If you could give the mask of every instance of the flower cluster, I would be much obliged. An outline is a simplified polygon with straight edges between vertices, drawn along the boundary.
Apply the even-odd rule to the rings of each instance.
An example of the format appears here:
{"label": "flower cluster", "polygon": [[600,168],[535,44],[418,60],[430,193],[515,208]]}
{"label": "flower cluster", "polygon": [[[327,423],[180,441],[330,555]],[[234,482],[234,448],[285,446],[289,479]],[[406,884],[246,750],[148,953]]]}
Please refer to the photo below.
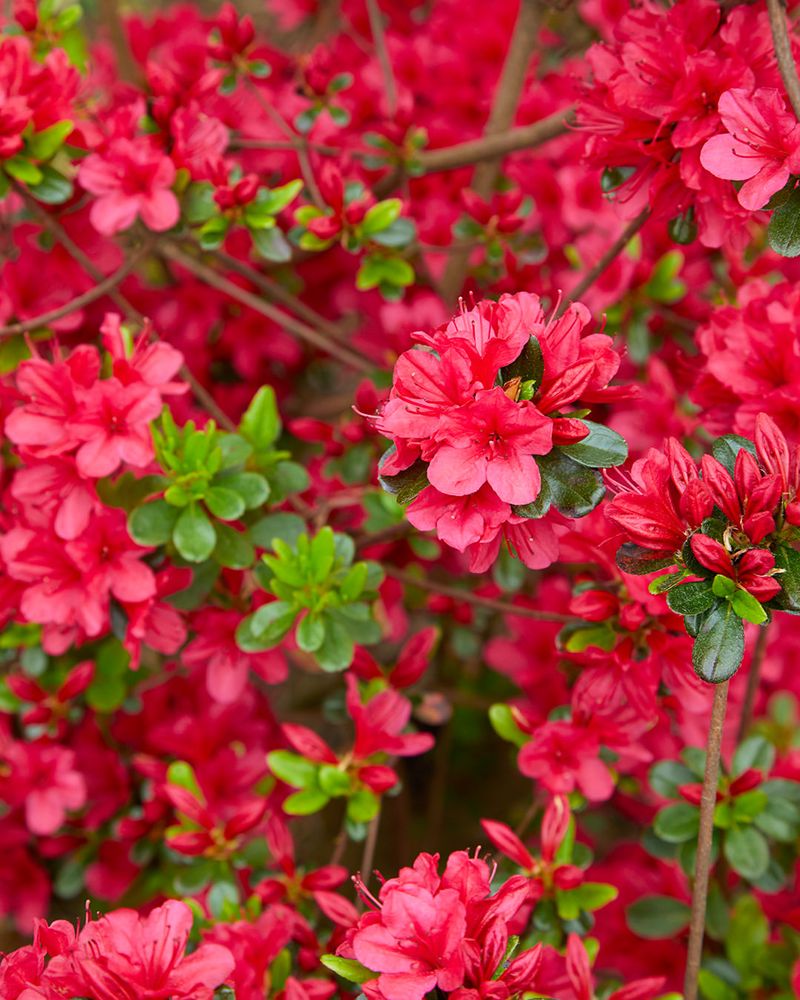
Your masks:
{"label": "flower cluster", "polygon": [[[593,489],[595,474],[584,470],[617,464],[627,456],[623,443],[613,432],[580,419],[590,411],[581,405],[617,399],[626,391],[609,385],[621,361],[608,335],[583,333],[591,318],[584,306],[572,303],[560,318],[547,319],[538,296],[522,293],[462,309],[450,322],[429,333],[415,334],[422,347],[404,352],[395,365],[392,391],[376,422],[382,434],[394,441],[379,467],[384,488],[411,502],[407,517],[416,528],[436,531],[437,536],[469,557],[471,571],[480,572],[494,561],[503,541],[532,570],[549,566],[558,556],[558,543],[551,518],[542,520],[552,507],[567,516],[580,516],[593,508],[603,493]],[[577,507],[565,495],[579,478],[590,482],[588,502]]]}

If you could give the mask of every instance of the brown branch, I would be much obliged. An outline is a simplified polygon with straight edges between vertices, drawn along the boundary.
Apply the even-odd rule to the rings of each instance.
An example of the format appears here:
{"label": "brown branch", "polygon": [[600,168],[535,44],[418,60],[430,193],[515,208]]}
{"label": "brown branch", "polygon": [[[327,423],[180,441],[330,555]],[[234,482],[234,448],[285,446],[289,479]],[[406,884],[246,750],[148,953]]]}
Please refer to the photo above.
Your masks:
{"label": "brown branch", "polygon": [[79,310],[109,293],[130,273],[149,248],[144,246],[129,256],[115,272],[99,281],[96,285],[61,306],[25,320],[0,328],[0,339],[4,339],[46,326]]}
{"label": "brown branch", "polygon": [[[14,186],[38,221],[64,248],[89,276],[99,282],[105,281],[105,277],[88,256],[72,239],[57,219],[52,216],[20,185]],[[186,381],[195,397],[217,421],[218,425],[230,431],[236,431],[236,425],[225,413],[184,363],[180,370],[181,377]],[[108,295],[125,316],[132,321],[139,323],[145,322],[143,316],[116,287],[109,289]]]}
{"label": "brown branch", "polygon": [[785,89],[796,116],[800,121],[800,82],[792,51],[791,42],[788,29],[784,3],[780,0],[767,0],[767,7],[776,58]]}
{"label": "brown branch", "polygon": [[268,296],[291,310],[300,318],[334,339],[341,340],[345,333],[338,325],[318,313],[278,282],[244,262],[218,249],[213,255],[226,267],[244,277]]}
{"label": "brown branch", "polygon": [[536,620],[569,623],[580,621],[576,617],[555,612],[542,611],[492,598],[485,597],[464,589],[435,581],[427,577],[418,577],[390,566],[383,566],[386,574],[406,585],[413,586],[485,609],[519,617],[528,618]]}
{"label": "brown branch", "polygon": [[243,305],[264,316],[307,343],[356,371],[367,372],[372,371],[372,365],[363,357],[345,345],[331,339],[318,330],[284,312],[258,296],[242,288],[219,273],[183,251],[174,244],[165,243],[161,249],[164,255],[195,275],[207,284]]}
{"label": "brown branch", "polygon": [[[526,76],[532,52],[538,37],[542,8],[540,0],[520,0],[520,8],[506,57],[496,89],[490,114],[484,129],[484,137],[507,131],[512,126]],[[462,289],[469,262],[469,250],[463,250],[449,257],[442,280],[441,293],[446,302],[453,303]],[[470,187],[482,198],[487,198],[491,193],[499,171],[500,160],[497,156],[478,162]]]}
{"label": "brown branch", "polygon": [[385,34],[381,11],[376,0],[366,0],[368,14],[375,52],[382,72],[390,117],[394,117],[397,110],[397,86],[386,42]]}
{"label": "brown branch", "polygon": [[372,873],[372,868],[374,861],[381,814],[379,810],[370,822],[364,846],[360,870],[361,877],[365,883],[368,883]]}
{"label": "brown branch", "polygon": [[534,148],[567,132],[575,109],[571,106],[534,123],[439,149],[425,150],[419,154],[418,159],[426,173],[452,170],[495,159],[512,153]]}
{"label": "brown branch", "polygon": [[570,294],[570,297],[562,302],[557,312],[558,317],[563,314],[571,302],[579,300],[586,292],[602,275],[624,249],[628,243],[642,228],[650,215],[650,208],[645,208],[636,218],[632,220],[598,262],[587,272]]}
{"label": "brown branch", "polygon": [[120,80],[138,86],[143,83],[142,71],[135,60],[128,42],[127,35],[122,19],[119,0],[99,0],[99,12],[103,23],[108,32],[115,55],[117,70]]}
{"label": "brown branch", "polygon": [[692,898],[690,927],[684,990],[684,1000],[698,1000],[698,977],[701,965],[713,836],[714,818],[720,763],[720,754],[729,684],[729,680],[715,686],[707,743],[705,772],[702,789],[697,850]]}
{"label": "brown branch", "polygon": [[769,632],[769,625],[759,628],[757,638],[749,668],[747,684],[737,735],[737,746],[745,738],[752,722],[755,703],[760,681],[761,668],[764,660],[767,647]]}

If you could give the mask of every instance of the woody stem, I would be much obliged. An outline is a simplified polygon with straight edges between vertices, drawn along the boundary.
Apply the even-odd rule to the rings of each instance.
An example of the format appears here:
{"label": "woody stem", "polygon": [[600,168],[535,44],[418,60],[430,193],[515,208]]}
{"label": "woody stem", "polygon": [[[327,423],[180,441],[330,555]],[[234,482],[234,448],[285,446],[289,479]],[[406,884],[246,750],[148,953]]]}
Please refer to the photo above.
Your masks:
{"label": "woody stem", "polygon": [[701,795],[700,816],[692,898],[690,926],[684,988],[684,1000],[698,1000],[698,977],[701,963],[705,924],[716,798],[719,774],[721,744],[728,696],[729,680],[715,686],[707,743],[705,771]]}
{"label": "woody stem", "polygon": [[599,279],[620,253],[624,250],[628,243],[639,231],[643,227],[649,216],[650,212],[649,206],[632,220],[603,256],[584,276],[570,294],[570,298],[564,300],[558,310],[557,315],[562,315],[571,302],[579,300],[592,285]]}
{"label": "woody stem", "polygon": [[775,53],[778,66],[786,91],[796,116],[800,121],[800,81],[792,52],[791,44],[783,0],[767,0],[767,6]]}
{"label": "woody stem", "polygon": [[746,690],[737,735],[737,746],[745,737],[752,721],[756,697],[760,681],[761,667],[765,656],[768,639],[769,625],[760,628],[754,649],[749,670]]}

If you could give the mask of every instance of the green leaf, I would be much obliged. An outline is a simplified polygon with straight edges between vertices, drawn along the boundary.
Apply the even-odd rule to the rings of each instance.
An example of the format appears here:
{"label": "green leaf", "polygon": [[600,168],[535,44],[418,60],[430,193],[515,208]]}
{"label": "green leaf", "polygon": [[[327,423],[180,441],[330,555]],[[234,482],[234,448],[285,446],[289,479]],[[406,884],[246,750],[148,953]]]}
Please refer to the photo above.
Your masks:
{"label": "green leaf", "polygon": [[139,544],[145,546],[157,546],[166,544],[171,538],[179,513],[178,508],[172,506],[162,499],[158,499],[134,509],[128,519],[128,530],[132,539]]}
{"label": "green leaf", "polygon": [[38,184],[30,187],[31,194],[39,201],[45,204],[58,205],[65,203],[72,197],[74,190],[73,182],[49,165],[45,165],[39,168],[42,176]]}
{"label": "green leaf", "polygon": [[189,562],[202,562],[210,557],[216,544],[217,536],[213,525],[203,510],[197,504],[191,504],[182,510],[175,524],[172,536],[173,541],[180,555]]}
{"label": "green leaf", "polygon": [[222,566],[234,569],[246,569],[252,567],[255,560],[255,549],[246,532],[241,532],[226,524],[217,524],[215,528],[217,539],[212,555],[215,560]]}
{"label": "green leaf", "polygon": [[734,474],[735,461],[737,453],[744,448],[755,457],[755,446],[752,441],[739,435],[729,434],[716,439],[712,445],[712,454],[726,469],[730,474]]}
{"label": "green leaf", "polygon": [[240,433],[259,450],[268,450],[273,446],[281,431],[281,422],[274,391],[271,386],[262,386],[256,393],[240,421]]}
{"label": "green leaf", "polygon": [[215,478],[215,484],[234,491],[240,496],[247,509],[254,509],[263,505],[270,495],[269,483],[262,475],[252,472],[238,472],[236,473],[226,473]]}
{"label": "green leaf", "polygon": [[314,582],[321,583],[327,580],[333,568],[336,554],[334,532],[329,526],[325,526],[317,532],[311,541],[309,552],[309,561]]}
{"label": "green leaf", "polygon": [[276,215],[284,209],[295,199],[302,189],[303,181],[296,179],[271,189],[261,189],[259,196],[262,207],[271,215]]}
{"label": "green leaf", "polygon": [[277,227],[269,228],[249,229],[255,247],[260,256],[269,261],[279,263],[286,263],[292,259],[292,249],[283,232]]}
{"label": "green leaf", "polygon": [[800,612],[800,553],[793,548],[786,545],[777,545],[774,551],[776,568],[783,570],[776,578],[781,585],[782,589],[773,600],[776,607],[782,610]]}
{"label": "green leaf", "polygon": [[322,619],[307,614],[298,624],[295,636],[298,647],[305,652],[313,653],[320,648],[325,637],[325,625]]}
{"label": "green leaf", "polygon": [[199,224],[205,222],[219,211],[218,207],[214,199],[214,187],[209,182],[191,183],[184,196],[183,203],[184,213],[187,221],[191,224]]}
{"label": "green leaf", "polygon": [[743,741],[737,748],[733,756],[731,764],[731,773],[735,778],[750,769],[757,769],[765,773],[769,772],[775,760],[775,747],[762,736],[751,736]]}
{"label": "green leaf", "polygon": [[519,728],[516,722],[511,708],[507,704],[497,703],[491,706],[489,710],[489,720],[496,733],[503,739],[519,747],[523,746],[529,741],[530,736]]}
{"label": "green leaf", "polygon": [[267,754],[267,763],[272,773],[283,782],[295,788],[301,789],[316,785],[317,779],[318,765],[297,754],[287,750],[275,750]]}
{"label": "green leaf", "polygon": [[576,888],[569,890],[556,891],[557,910],[561,918],[567,920],[573,920],[577,919],[581,911],[591,912],[599,909],[616,899],[618,895],[618,889],[610,884],[590,882],[585,882]]}
{"label": "green leaf", "polygon": [[734,580],[720,574],[714,576],[712,583],[712,589],[715,596],[722,598],[729,598],[736,593],[737,586]]}
{"label": "green leaf", "polygon": [[594,468],[606,468],[620,465],[626,460],[628,453],[627,443],[621,435],[605,426],[586,420],[582,421],[590,430],[589,435],[581,441],[575,444],[561,447],[561,451],[570,458],[582,465]]}
{"label": "green leaf", "polygon": [[617,565],[623,572],[633,575],[647,575],[652,572],[675,565],[675,556],[669,552],[665,554],[663,550],[654,550],[646,549],[634,543],[625,543],[617,550],[616,559]]}
{"label": "green leaf", "polygon": [[381,201],[371,207],[365,215],[360,225],[361,230],[364,235],[369,237],[386,229],[399,218],[402,211],[403,203],[398,197]]}
{"label": "green leaf", "polygon": [[240,901],[239,890],[236,884],[226,881],[221,881],[214,884],[209,891],[207,897],[207,904],[212,916],[217,919],[234,919],[240,914]]}
{"label": "green leaf", "polygon": [[245,504],[240,494],[229,488],[213,486],[206,491],[203,498],[206,505],[214,516],[226,521],[236,520],[244,513]]}
{"label": "green leaf", "polygon": [[347,818],[353,823],[368,823],[376,816],[380,807],[380,800],[374,793],[367,789],[360,789],[349,798],[347,808]]}
{"label": "green leaf", "polygon": [[678,794],[678,788],[683,785],[696,783],[696,778],[692,771],[677,760],[666,760],[658,763],[652,767],[649,773],[649,783],[654,792],[666,798],[675,798]]}
{"label": "green leaf", "polygon": [[356,287],[362,291],[377,287],[385,283],[392,286],[405,287],[414,283],[415,277],[414,269],[409,262],[399,256],[385,256],[381,254],[369,254],[364,259],[356,275]]}
{"label": "green leaf", "polygon": [[535,336],[531,336],[516,360],[502,369],[502,379],[504,383],[519,378],[524,381],[531,381],[537,386],[541,384],[544,373],[544,360],[542,351],[538,340]]}
{"label": "green leaf", "polygon": [[297,615],[296,608],[282,601],[276,601],[262,606],[251,616],[252,622],[251,626],[253,633],[263,641],[268,641],[272,645],[276,645],[286,634],[293,625]]}
{"label": "green leaf", "polygon": [[700,678],[710,683],[719,683],[728,679],[735,673],[741,664],[744,652],[744,632],[742,622],[728,602],[723,602],[709,611],[702,622],[693,646],[692,660],[695,671]]}
{"label": "green leaf", "polygon": [[289,815],[309,815],[320,811],[329,803],[329,796],[319,789],[308,788],[290,795],[282,804],[283,811]]}
{"label": "green leaf", "polygon": [[320,787],[325,793],[331,797],[339,797],[345,795],[350,791],[351,785],[351,780],[349,776],[346,772],[335,766],[330,764],[321,764],[318,777]]}
{"label": "green leaf", "polygon": [[784,257],[792,258],[800,255],[800,191],[795,189],[787,200],[773,211],[768,227],[767,234],[768,244],[773,251]]}
{"label": "green leaf", "polygon": [[591,512],[600,502],[605,494],[605,490],[600,474],[595,470],[572,460],[562,449],[556,448],[548,454],[536,459],[543,481],[546,485],[554,506],[566,517],[579,518]]}
{"label": "green leaf", "polygon": [[347,981],[360,984],[376,978],[376,973],[367,969],[354,959],[347,959],[331,954],[321,955],[320,961],[326,968]]}
{"label": "green leaf", "polygon": [[339,589],[342,599],[347,602],[352,602],[357,600],[361,595],[364,590],[366,584],[368,572],[367,563],[361,562],[352,566],[339,586]]}
{"label": "green leaf", "polygon": [[753,624],[759,625],[767,620],[767,613],[760,602],[744,588],[738,587],[730,599],[731,606],[736,614],[741,618]]}
{"label": "green leaf", "polygon": [[188,791],[201,803],[206,800],[199,785],[197,779],[194,769],[188,762],[181,760],[170,762],[167,771],[167,780],[169,784],[182,788]]}
{"label": "green leaf", "polygon": [[648,592],[653,595],[656,595],[667,592],[682,582],[685,577],[684,573],[680,572],[673,572],[665,574],[654,579],[648,584]]}
{"label": "green leaf", "polygon": [[68,120],[63,120],[52,125],[26,139],[26,151],[34,159],[38,161],[49,160],[60,148],[73,129],[73,123]]}
{"label": "green leaf", "polygon": [[770,857],[768,844],[763,835],[751,825],[742,827],[735,827],[725,833],[723,848],[724,855],[731,867],[744,878],[752,881],[757,879],[765,873],[769,865]]}
{"label": "green leaf", "polygon": [[313,655],[321,668],[332,673],[348,668],[352,662],[354,654],[354,642],[353,631],[336,621],[328,621],[326,616],[324,641]]}
{"label": "green leaf", "polygon": [[696,838],[699,826],[699,809],[683,801],[663,808],[656,816],[653,825],[655,831],[659,838],[669,843],[682,843]]}
{"label": "green leaf", "polygon": [[267,515],[250,527],[250,536],[254,544],[262,548],[272,548],[273,539],[281,539],[293,547],[299,535],[304,533],[306,526],[302,518],[295,514],[282,512]]}
{"label": "green leaf", "polygon": [[127,696],[127,683],[129,675],[130,655],[116,638],[112,638],[105,641],[100,648],[95,659],[95,670],[93,678],[85,693],[86,701],[90,708],[99,713],[109,713],[118,709]]}
{"label": "green leaf", "polygon": [[41,183],[44,178],[43,172],[34,164],[20,155],[5,160],[3,164],[3,168],[8,175],[21,182],[29,186],[35,186]]}
{"label": "green leaf", "polygon": [[691,908],[683,901],[664,895],[643,896],[625,909],[625,913],[627,924],[631,931],[638,936],[650,940],[662,940],[675,937],[689,924]]}
{"label": "green leaf", "polygon": [[388,493],[394,495],[398,503],[405,505],[409,503],[428,485],[427,472],[427,464],[420,460],[415,461],[410,467],[394,475],[384,475],[380,473],[380,469],[389,455],[394,453],[396,446],[392,445],[384,454],[379,462],[379,473],[378,480],[382,488]]}
{"label": "green leaf", "polygon": [[667,595],[667,604],[673,612],[682,615],[688,615],[701,614],[709,609],[716,601],[712,588],[708,582],[704,581],[683,583],[670,590]]}

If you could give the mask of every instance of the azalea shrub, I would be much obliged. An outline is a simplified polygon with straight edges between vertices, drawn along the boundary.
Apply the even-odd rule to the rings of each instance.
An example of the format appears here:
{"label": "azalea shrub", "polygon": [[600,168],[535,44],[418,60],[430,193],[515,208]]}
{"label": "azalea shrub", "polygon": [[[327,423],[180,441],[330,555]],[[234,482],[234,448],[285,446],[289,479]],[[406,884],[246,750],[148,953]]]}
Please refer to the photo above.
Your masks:
{"label": "azalea shrub", "polygon": [[541,0],[260,0],[182,3],[11,0],[0,15],[0,490],[0,1000],[739,1000],[800,997],[800,367],[800,33],[795,2]]}

